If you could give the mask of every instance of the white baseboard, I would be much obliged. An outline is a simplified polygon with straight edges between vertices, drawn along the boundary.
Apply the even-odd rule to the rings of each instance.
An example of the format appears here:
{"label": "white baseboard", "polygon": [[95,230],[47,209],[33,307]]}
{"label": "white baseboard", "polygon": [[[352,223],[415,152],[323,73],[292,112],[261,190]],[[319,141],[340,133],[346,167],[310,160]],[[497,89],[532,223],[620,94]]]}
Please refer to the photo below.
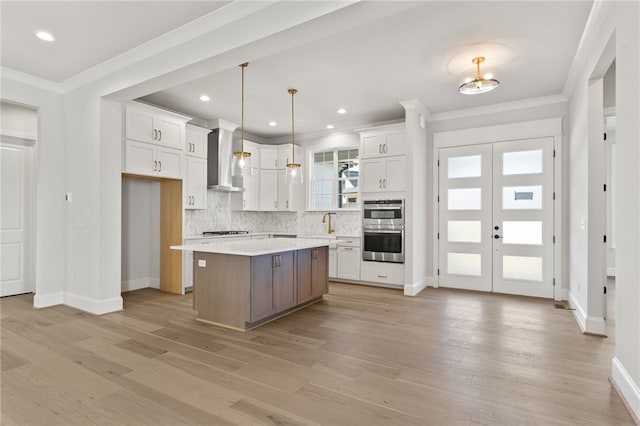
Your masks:
{"label": "white baseboard", "polygon": [[569,290],[565,288],[566,289],[560,289],[559,292],[559,299],[557,299],[555,300],[566,301],[569,299]]}
{"label": "white baseboard", "polygon": [[432,282],[433,282],[433,277],[425,277],[415,283],[411,284],[404,284],[404,296],[415,296],[418,294]]}
{"label": "white baseboard", "polygon": [[121,296],[103,300],[93,299],[74,294],[66,293],[64,299],[64,303],[72,307],[94,314],[99,315],[112,312],[123,310],[123,301]]}
{"label": "white baseboard", "polygon": [[145,288],[155,288],[159,289],[159,278],[147,277],[143,277],[145,278],[141,278],[124,281],[121,282],[121,291],[125,292],[137,290]]}
{"label": "white baseboard", "polygon": [[630,376],[620,361],[615,356],[612,360],[612,367],[611,378],[616,386],[624,401],[626,406],[628,407],[635,417],[636,423],[640,417],[640,389]]}
{"label": "white baseboard", "polygon": [[607,270],[607,276],[614,277],[616,276],[616,268],[614,267],[608,267]]}
{"label": "white baseboard", "polygon": [[57,293],[43,294],[35,293],[34,298],[33,306],[36,308],[44,308],[57,305],[60,305],[64,303],[64,292],[55,292]]}
{"label": "white baseboard", "polygon": [[586,315],[581,306],[576,300],[574,296],[569,291],[568,299],[570,307],[574,309],[572,312],[580,328],[583,333],[585,332],[586,325]]}
{"label": "white baseboard", "polygon": [[584,333],[606,336],[606,332],[605,321],[603,317],[587,316],[582,307],[570,292],[568,299],[570,306],[574,309],[572,312],[583,334]]}

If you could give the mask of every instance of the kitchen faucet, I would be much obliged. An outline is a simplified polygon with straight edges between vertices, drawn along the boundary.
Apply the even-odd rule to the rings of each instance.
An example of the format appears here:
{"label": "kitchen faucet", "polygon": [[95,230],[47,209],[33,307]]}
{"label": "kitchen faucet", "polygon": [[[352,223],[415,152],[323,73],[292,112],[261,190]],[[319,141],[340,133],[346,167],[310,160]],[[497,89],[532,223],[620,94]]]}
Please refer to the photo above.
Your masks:
{"label": "kitchen faucet", "polygon": [[334,233],[335,231],[336,230],[332,228],[331,221],[331,215],[332,215],[336,214],[332,212],[328,212],[324,214],[322,218],[322,223],[324,224],[327,217],[328,215],[329,219],[328,222],[328,226],[327,233],[330,234]]}

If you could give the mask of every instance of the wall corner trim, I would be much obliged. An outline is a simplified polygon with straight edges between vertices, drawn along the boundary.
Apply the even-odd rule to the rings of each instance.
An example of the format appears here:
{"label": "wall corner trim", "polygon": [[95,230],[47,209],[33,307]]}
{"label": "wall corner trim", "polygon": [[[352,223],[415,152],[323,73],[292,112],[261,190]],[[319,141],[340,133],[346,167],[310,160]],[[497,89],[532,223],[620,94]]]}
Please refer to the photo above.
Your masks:
{"label": "wall corner trim", "polygon": [[425,277],[412,284],[404,284],[404,296],[416,296],[429,285],[433,282],[433,277]]}
{"label": "wall corner trim", "polygon": [[65,304],[74,308],[88,312],[92,314],[99,315],[119,311],[123,309],[123,300],[121,296],[108,299],[93,299],[75,294],[66,293],[64,299]]}
{"label": "wall corner trim", "polygon": [[34,296],[33,306],[36,308],[44,308],[64,304],[64,292],[55,292],[57,293],[43,294],[36,293]]}
{"label": "wall corner trim", "polygon": [[633,380],[616,356],[612,360],[611,379],[614,387],[622,399],[625,405],[629,410],[635,422],[639,424],[640,414],[640,388]]}

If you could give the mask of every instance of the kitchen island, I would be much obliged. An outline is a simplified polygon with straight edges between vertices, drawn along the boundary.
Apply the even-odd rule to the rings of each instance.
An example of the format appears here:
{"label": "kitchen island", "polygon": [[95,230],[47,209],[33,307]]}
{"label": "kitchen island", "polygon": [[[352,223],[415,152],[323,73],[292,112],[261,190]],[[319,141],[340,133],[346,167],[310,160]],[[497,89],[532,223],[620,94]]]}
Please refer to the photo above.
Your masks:
{"label": "kitchen island", "polygon": [[206,244],[191,244],[171,247],[172,249],[193,251],[194,286],[193,303],[197,321],[245,331],[321,300],[328,289],[328,241],[319,239],[270,239],[223,241]]}

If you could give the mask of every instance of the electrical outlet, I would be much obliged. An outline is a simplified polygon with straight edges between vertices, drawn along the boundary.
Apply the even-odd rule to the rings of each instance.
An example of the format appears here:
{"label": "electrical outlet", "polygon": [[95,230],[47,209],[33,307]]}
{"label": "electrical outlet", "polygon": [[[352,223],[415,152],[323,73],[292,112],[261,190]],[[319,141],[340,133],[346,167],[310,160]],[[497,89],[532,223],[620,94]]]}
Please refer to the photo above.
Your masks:
{"label": "electrical outlet", "polygon": [[204,259],[198,259],[198,267],[206,267],[206,260]]}
{"label": "electrical outlet", "polygon": [[72,201],[72,194],[71,192],[67,192],[65,195],[65,201],[69,202],[70,204]]}

